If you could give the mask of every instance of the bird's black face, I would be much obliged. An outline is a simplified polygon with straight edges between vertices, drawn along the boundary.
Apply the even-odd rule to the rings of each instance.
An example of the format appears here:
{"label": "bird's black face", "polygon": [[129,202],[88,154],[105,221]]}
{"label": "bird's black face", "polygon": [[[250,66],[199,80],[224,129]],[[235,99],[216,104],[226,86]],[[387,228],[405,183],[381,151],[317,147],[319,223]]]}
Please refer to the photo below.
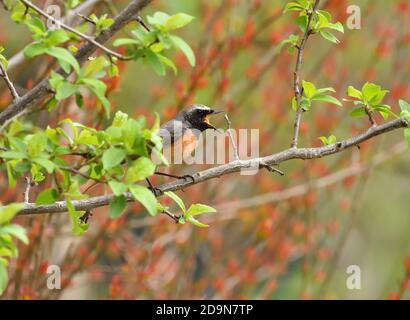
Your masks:
{"label": "bird's black face", "polygon": [[210,115],[221,113],[223,111],[216,111],[204,105],[195,104],[191,106],[187,109],[183,111],[184,115],[184,120],[188,121],[191,124],[192,128],[202,131],[204,131],[208,129],[212,129],[217,130],[217,128],[212,125],[209,120]]}

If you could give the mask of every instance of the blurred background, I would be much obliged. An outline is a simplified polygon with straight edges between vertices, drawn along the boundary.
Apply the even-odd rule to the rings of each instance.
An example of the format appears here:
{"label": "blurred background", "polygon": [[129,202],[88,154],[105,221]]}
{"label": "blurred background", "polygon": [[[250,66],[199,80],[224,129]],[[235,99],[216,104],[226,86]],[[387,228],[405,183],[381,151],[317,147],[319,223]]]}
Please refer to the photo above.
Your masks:
{"label": "blurred background", "polygon": [[[279,167],[287,174],[282,177],[263,171],[254,176],[230,175],[194,186],[178,193],[188,203],[207,203],[219,211],[202,219],[211,225],[208,229],[199,229],[191,225],[177,225],[164,216],[151,217],[137,204],[130,204],[119,220],[108,220],[106,207],[93,211],[88,234],[79,238],[72,235],[69,217],[65,214],[19,217],[16,221],[29,229],[30,246],[21,247],[19,259],[10,267],[10,284],[4,298],[35,299],[150,299],[389,299],[410,298],[410,213],[409,209],[410,153],[404,143],[403,132],[399,130],[340,154],[313,161],[289,161]],[[120,63],[120,77],[109,80],[109,96],[114,110],[121,110],[135,117],[143,115],[152,123],[154,110],[160,113],[162,122],[170,119],[183,107],[195,102],[227,110],[234,128],[258,128],[260,133],[260,155],[269,155],[290,146],[294,115],[291,105],[295,56],[278,49],[278,44],[296,31],[293,14],[281,15],[287,1],[235,0],[176,0],[172,1],[156,0],[141,13],[143,17],[159,10],[172,14],[183,12],[197,17],[192,24],[178,32],[195,50],[197,64],[193,69],[180,52],[172,56],[179,69],[177,77],[169,71],[166,77],[158,77],[150,67],[140,62]],[[410,4],[408,0],[376,1],[357,0],[353,3],[361,8],[361,30],[346,29],[348,1],[322,0],[320,6],[331,13],[334,21],[341,21],[345,26],[345,35],[337,35],[342,43],[334,45],[317,36],[311,37],[306,48],[301,77],[321,87],[335,87],[339,99],[345,98],[347,86],[361,87],[367,80],[379,84],[390,91],[386,101],[399,114],[398,99],[410,100]],[[53,66],[53,61],[43,57],[33,60],[19,59],[18,54],[31,40],[27,29],[12,22],[6,11],[0,8],[0,43],[9,59],[16,55],[9,69],[10,76],[23,92],[37,83]],[[334,134],[341,140],[369,128],[366,119],[348,117],[353,106],[346,103],[343,108],[317,103],[302,119],[300,146],[320,146],[319,137]],[[78,121],[102,127],[108,124],[98,120],[101,112],[95,109],[95,100],[86,98],[84,109],[80,111],[71,100],[49,114],[43,112],[27,119],[51,126],[69,116]],[[97,1],[83,13],[108,13],[113,17],[128,1]],[[0,172],[1,202],[23,201],[23,183],[18,190],[8,188],[6,172]],[[62,290],[46,289],[47,267],[53,264],[61,266]],[[349,290],[346,285],[347,267],[358,265],[361,271],[361,290]],[[10,97],[2,81],[0,85],[0,110],[9,105]],[[175,174],[186,174],[208,166],[175,168]],[[33,1],[43,7],[60,1]],[[100,194],[105,190],[96,188],[91,193]],[[168,179],[155,178],[155,184]],[[221,120],[217,125],[224,128],[226,124]]]}

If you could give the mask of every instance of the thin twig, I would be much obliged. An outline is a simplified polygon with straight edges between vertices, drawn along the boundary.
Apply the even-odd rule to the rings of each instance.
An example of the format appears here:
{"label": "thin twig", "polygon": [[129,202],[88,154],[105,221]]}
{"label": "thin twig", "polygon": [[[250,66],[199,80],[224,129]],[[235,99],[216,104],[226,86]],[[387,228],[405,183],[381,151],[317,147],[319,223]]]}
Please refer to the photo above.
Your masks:
{"label": "thin twig", "polygon": [[233,137],[231,130],[231,126],[232,124],[226,112],[224,116],[225,117],[227,124],[227,130],[229,137],[229,138],[231,142],[234,153],[235,160],[239,160],[240,159],[238,151],[237,145]]}
{"label": "thin twig", "polygon": [[179,217],[169,211],[165,209],[162,212],[162,214],[164,214],[171,218],[171,219],[175,221],[175,223],[178,223],[179,221]]}
{"label": "thin twig", "polygon": [[1,70],[0,77],[2,77],[3,78],[13,98],[13,101],[16,101],[20,99],[20,97],[17,92],[13,84],[9,78],[8,74],[5,67],[0,61],[0,72]]}
{"label": "thin twig", "polygon": [[25,204],[29,204],[30,202],[30,190],[32,185],[32,181],[30,177],[28,176],[26,177],[25,178],[26,184],[26,188],[24,192],[24,200]]}
{"label": "thin twig", "polygon": [[137,16],[136,21],[142,25],[146,31],[150,32],[151,31],[150,29],[141,16]]}
{"label": "thin twig", "polygon": [[377,125],[376,121],[374,117],[373,111],[371,110],[370,109],[370,108],[366,106],[365,108],[364,108],[367,115],[372,126],[372,127]]}
{"label": "thin twig", "polygon": [[134,59],[130,56],[125,56],[106,47],[98,42],[93,38],[87,35],[82,33],[75,29],[65,24],[60,20],[56,19],[48,14],[38,7],[29,1],[25,0],[20,0],[26,6],[32,9],[44,17],[55,23],[55,24],[68,31],[93,44],[95,46],[99,48],[109,55],[115,57],[120,60],[125,60],[125,61]]}
{"label": "thin twig", "polygon": [[81,171],[74,168],[68,167],[60,167],[61,170],[70,172],[76,175],[79,175],[86,179],[96,181],[94,182],[102,183],[106,183],[104,182],[106,181],[95,178],[94,178],[82,172]]}
{"label": "thin twig", "polygon": [[96,25],[95,21],[94,21],[85,15],[80,13],[76,13],[77,16],[81,18],[87,22],[92,23],[90,24]]}
{"label": "thin twig", "polygon": [[292,148],[297,148],[298,144],[299,132],[303,109],[301,105],[302,95],[302,89],[300,83],[300,74],[303,58],[303,52],[309,37],[312,31],[312,25],[314,14],[319,6],[320,0],[316,0],[312,12],[308,12],[308,23],[303,37],[300,44],[297,47],[297,54],[296,65],[294,73],[294,90],[297,106],[296,115],[294,123],[294,133],[291,145]]}

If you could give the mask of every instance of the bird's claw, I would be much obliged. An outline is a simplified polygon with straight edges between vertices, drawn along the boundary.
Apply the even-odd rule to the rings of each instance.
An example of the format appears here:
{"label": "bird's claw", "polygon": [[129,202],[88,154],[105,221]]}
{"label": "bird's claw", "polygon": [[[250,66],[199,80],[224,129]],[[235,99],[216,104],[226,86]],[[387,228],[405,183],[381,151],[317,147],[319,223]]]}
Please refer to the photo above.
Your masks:
{"label": "bird's claw", "polygon": [[187,183],[189,180],[189,179],[193,181],[191,182],[195,182],[195,179],[192,175],[188,174],[186,175],[184,175],[180,177],[180,179],[184,179]]}
{"label": "bird's claw", "polygon": [[285,174],[284,172],[278,169],[271,165],[265,164],[260,164],[260,168],[263,168],[269,171],[270,172],[275,172],[281,175],[282,176],[286,175]]}

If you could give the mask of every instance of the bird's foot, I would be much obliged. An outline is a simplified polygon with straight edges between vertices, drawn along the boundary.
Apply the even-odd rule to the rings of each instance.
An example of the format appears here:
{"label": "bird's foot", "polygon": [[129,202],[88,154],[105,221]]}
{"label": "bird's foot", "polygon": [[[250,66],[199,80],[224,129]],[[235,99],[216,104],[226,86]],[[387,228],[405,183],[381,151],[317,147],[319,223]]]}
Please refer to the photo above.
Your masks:
{"label": "bird's foot", "polygon": [[281,175],[282,176],[286,175],[285,174],[284,172],[276,168],[273,165],[263,164],[262,163],[258,166],[261,168],[263,168],[269,171],[270,172],[275,172]]}
{"label": "bird's foot", "polygon": [[159,197],[163,193],[161,189],[158,188],[153,186],[149,186],[148,188],[149,188],[152,193],[153,193],[155,197]]}
{"label": "bird's foot", "polygon": [[184,175],[179,178],[180,179],[184,179],[187,183],[189,180],[193,180],[192,181],[194,184],[195,180],[194,176],[193,176],[189,174],[185,175]]}
{"label": "bird's foot", "polygon": [[157,197],[163,194],[162,190],[154,186],[153,185],[147,177],[146,180],[149,186],[148,187],[154,195],[156,197]]}
{"label": "bird's foot", "polygon": [[161,172],[155,172],[156,175],[160,175],[177,179],[184,179],[186,181],[192,180],[192,182],[195,182],[195,178],[191,175],[189,174],[181,176],[177,175],[170,174]]}

